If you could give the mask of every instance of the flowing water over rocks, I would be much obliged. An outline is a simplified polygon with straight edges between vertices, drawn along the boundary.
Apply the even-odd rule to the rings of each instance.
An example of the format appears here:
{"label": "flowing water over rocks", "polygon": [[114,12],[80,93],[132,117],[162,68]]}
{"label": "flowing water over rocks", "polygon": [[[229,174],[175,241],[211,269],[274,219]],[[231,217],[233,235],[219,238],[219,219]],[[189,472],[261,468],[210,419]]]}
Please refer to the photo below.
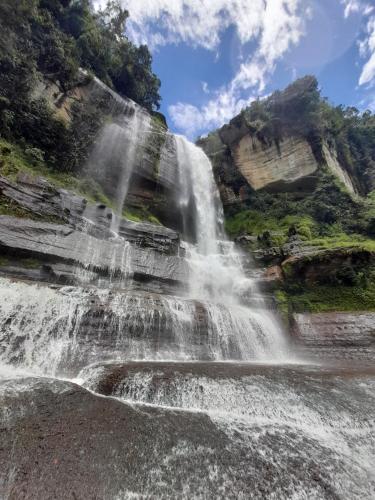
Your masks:
{"label": "flowing water over rocks", "polygon": [[149,165],[145,160],[153,138],[158,135],[150,116],[133,103],[114,96],[117,117],[101,131],[88,166],[97,180],[114,186],[115,211],[102,205],[93,205],[71,194],[38,184],[31,187],[0,180],[8,194],[31,209],[46,211],[54,216],[65,213],[61,224],[0,216],[0,247],[7,263],[1,267],[0,288],[0,499],[73,499],[182,498],[365,499],[375,498],[375,410],[375,371],[368,358],[367,364],[313,366],[301,361],[257,285],[257,273],[224,234],[222,206],[209,161],[203,151],[182,138],[163,132],[164,141],[158,154],[158,172],[176,210],[169,228],[147,223],[135,223],[122,218],[123,209],[133,194],[138,175],[149,176]]}

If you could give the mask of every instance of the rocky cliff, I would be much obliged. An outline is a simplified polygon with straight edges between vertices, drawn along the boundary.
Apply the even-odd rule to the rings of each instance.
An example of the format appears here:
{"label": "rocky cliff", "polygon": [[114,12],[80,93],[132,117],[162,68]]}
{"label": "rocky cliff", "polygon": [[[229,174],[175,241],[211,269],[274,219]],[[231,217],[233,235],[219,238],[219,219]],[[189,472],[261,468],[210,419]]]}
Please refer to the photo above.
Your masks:
{"label": "rocky cliff", "polygon": [[[163,116],[157,113],[151,114],[137,105],[129,99],[120,96],[100,81],[81,70],[79,82],[73,87],[66,91],[59,86],[58,82],[47,80],[39,81],[32,94],[33,100],[42,97],[47,100],[52,111],[56,117],[64,121],[65,125],[79,133],[80,165],[75,175],[89,178],[97,183],[109,199],[114,199],[121,174],[121,160],[110,169],[96,163],[101,144],[116,133],[113,128],[106,130],[106,124],[117,124],[131,129],[131,120],[136,112],[142,114],[147,122],[147,129],[143,130],[142,144],[132,167],[132,176],[130,180],[126,207],[141,218],[148,214],[154,216],[162,222],[178,227],[179,221],[175,219],[175,195],[177,184],[176,154],[174,141],[167,133],[167,128]],[[117,137],[119,143],[124,142],[124,151],[119,150],[118,155],[126,156],[126,140],[122,137]]]}
{"label": "rocky cliff", "polygon": [[[335,176],[340,183],[352,194],[357,193],[362,187],[362,180],[355,169],[347,163],[341,161],[334,143],[328,136],[320,136],[314,128],[314,124],[308,125],[309,116],[300,128],[297,123],[290,124],[285,116],[288,107],[297,108],[301,100],[315,91],[314,79],[306,78],[293,88],[291,87],[264,101],[257,101],[257,106],[264,106],[261,117],[258,109],[249,108],[233,119],[229,124],[210,134],[199,142],[213,161],[224,204],[228,207],[248,201],[252,192],[261,190],[278,193],[291,192],[296,194],[312,192],[316,187],[321,170],[325,168]],[[277,114],[280,108],[286,108],[279,116]]]}
{"label": "rocky cliff", "polygon": [[[316,80],[307,76],[263,101],[256,101],[228,124],[198,141],[212,160],[225,209],[227,230],[245,250],[251,252],[260,266],[265,266],[263,287],[274,290],[279,306],[292,330],[296,332],[296,315],[304,313],[306,319],[300,331],[304,330],[311,343],[319,346],[319,332],[325,337],[324,329],[335,331],[339,322],[346,324],[345,333],[348,338],[356,339],[352,311],[374,311],[375,297],[375,245],[373,228],[375,208],[371,192],[373,188],[375,147],[371,141],[374,129],[370,114],[361,116],[353,109],[334,108],[321,98]],[[322,323],[310,316],[316,330],[304,327],[310,320],[309,313],[331,313]],[[374,322],[373,312],[369,312],[366,321]],[[341,131],[331,125],[333,121],[340,123]]]}

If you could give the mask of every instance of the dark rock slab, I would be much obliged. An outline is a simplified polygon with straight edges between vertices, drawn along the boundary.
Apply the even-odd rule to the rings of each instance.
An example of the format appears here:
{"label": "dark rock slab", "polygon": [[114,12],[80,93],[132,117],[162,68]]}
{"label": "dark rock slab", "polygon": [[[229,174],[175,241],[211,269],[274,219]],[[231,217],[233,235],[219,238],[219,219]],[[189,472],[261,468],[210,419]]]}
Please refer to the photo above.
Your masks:
{"label": "dark rock slab", "polygon": [[19,174],[17,182],[13,182],[4,177],[0,177],[0,193],[32,213],[44,218],[58,219],[73,222],[83,214],[86,206],[86,200],[68,191],[62,189],[58,189],[45,179],[24,174]]}
{"label": "dark rock slab", "polygon": [[[93,270],[101,271],[105,274],[132,274],[140,279],[169,281],[174,283],[184,282],[187,278],[187,265],[183,258],[175,255],[166,255],[153,249],[133,245],[120,239],[114,240],[101,240],[86,233],[74,230],[71,226],[47,223],[10,217],[0,216],[0,247],[3,253],[13,256],[33,257],[39,259],[42,263],[57,262],[72,264]],[[150,238],[154,228],[148,228],[148,234],[142,224],[139,239],[146,238],[145,233]],[[168,239],[167,232],[160,232],[161,247]],[[132,226],[135,233],[136,228]]]}
{"label": "dark rock slab", "polygon": [[[136,404],[131,405],[93,394],[74,384],[55,380],[37,379],[8,380],[0,384],[0,496],[11,500],[65,498],[114,500],[120,498],[244,498],[261,499],[274,497],[279,499],[302,498],[370,500],[373,496],[375,481],[372,463],[374,452],[374,411],[370,379],[352,380],[331,378],[328,382],[316,376],[295,373],[295,384],[289,389],[290,377],[264,372],[218,390],[219,386],[214,385],[218,399],[208,399],[208,406],[214,408],[227,402],[226,413],[207,410],[203,412]],[[202,380],[204,395],[209,396],[209,385]]]}
{"label": "dark rock slab", "polygon": [[152,402],[152,395],[157,391],[159,386],[164,385],[170,394],[179,389],[173,382],[181,381],[180,391],[182,390],[183,382],[188,383],[194,379],[199,380],[223,381],[230,380],[235,383],[250,377],[261,377],[278,380],[293,387],[303,386],[305,380],[316,378],[330,383],[338,377],[349,378],[358,378],[375,377],[375,367],[369,363],[336,363],[313,365],[276,365],[224,362],[165,362],[140,361],[127,363],[119,362],[97,363],[83,370],[79,376],[83,378],[86,387],[106,396],[114,395],[127,397],[123,390],[126,382],[138,376],[140,381],[148,379],[150,403]]}
{"label": "dark rock slab", "polygon": [[[204,450],[208,451],[217,445],[223,451],[227,438],[211,421],[207,415],[170,411],[154,408],[135,408],[117,401],[96,396],[73,384],[53,380],[27,379],[18,381],[5,382],[1,385],[0,474],[0,496],[11,500],[32,499],[39,500],[71,498],[80,500],[125,498],[133,492],[138,494],[169,495],[182,492],[186,479],[177,474],[172,478],[170,474],[171,467],[178,464],[186,473],[195,471],[199,463],[206,463]],[[179,446],[189,453],[179,456]],[[208,491],[212,488],[207,484]]]}

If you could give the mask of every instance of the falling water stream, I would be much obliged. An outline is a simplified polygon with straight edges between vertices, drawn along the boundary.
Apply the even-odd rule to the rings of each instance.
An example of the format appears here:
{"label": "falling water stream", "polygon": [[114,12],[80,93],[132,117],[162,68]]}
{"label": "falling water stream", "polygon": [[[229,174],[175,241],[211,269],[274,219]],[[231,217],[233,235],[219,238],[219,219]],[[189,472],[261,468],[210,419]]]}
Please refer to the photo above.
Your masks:
{"label": "falling water stream", "polygon": [[[192,210],[196,217],[193,221],[194,243],[187,245],[187,257],[190,268],[190,293],[191,297],[204,303],[214,329],[218,331],[222,339],[230,332],[235,332],[240,350],[240,360],[287,360],[287,345],[280,326],[271,312],[267,310],[261,299],[257,303],[257,309],[246,306],[246,297],[260,296],[254,280],[246,276],[242,267],[242,257],[233,243],[227,240],[223,228],[224,214],[218,190],[214,178],[210,161],[202,150],[181,136],[176,137],[181,199],[180,204],[181,210],[186,219],[192,217],[188,210]],[[189,223],[185,219],[184,227]]]}
{"label": "falling water stream", "polygon": [[[374,379],[366,376],[356,379],[305,366],[295,356],[274,313],[270,311],[253,278],[244,271],[243,256],[226,237],[223,227],[224,216],[210,161],[203,151],[182,137],[174,136],[177,161],[178,203],[183,223],[183,257],[177,257],[188,270],[188,287],[175,295],[131,289],[134,256],[149,270],[157,268],[158,258],[152,250],[135,249],[119,234],[120,222],[132,175],[140,160],[150,129],[150,117],[136,106],[131,110],[128,104],[117,122],[105,126],[91,155],[91,167],[102,182],[114,181],[117,217],[113,218],[110,237],[101,241],[90,236],[90,245],[77,249],[82,263],[77,273],[83,285],[56,287],[0,279],[0,378],[20,376],[69,378],[89,389],[141,408],[154,407],[170,412],[170,419],[177,412],[208,415],[211,423],[227,443],[220,453],[227,460],[226,465],[214,451],[220,440],[207,447],[190,447],[188,438],[177,439],[173,451],[166,455],[160,450],[160,462],[144,475],[140,472],[142,494],[124,489],[107,498],[190,498],[367,499],[375,498],[375,464]],[[99,286],[85,286],[104,258],[116,276],[115,287],[110,279]],[[185,478],[183,488],[177,478],[182,474]],[[156,450],[143,450],[146,457]],[[172,266],[164,255],[167,267]]]}

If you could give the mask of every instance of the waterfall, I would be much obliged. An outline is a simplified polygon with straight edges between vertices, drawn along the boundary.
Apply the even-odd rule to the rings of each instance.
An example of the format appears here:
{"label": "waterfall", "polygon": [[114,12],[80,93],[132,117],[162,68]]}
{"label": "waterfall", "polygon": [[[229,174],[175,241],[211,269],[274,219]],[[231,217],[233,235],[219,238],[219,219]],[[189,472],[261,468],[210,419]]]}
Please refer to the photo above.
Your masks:
{"label": "waterfall", "polygon": [[[254,281],[245,275],[242,265],[242,257],[236,249],[234,244],[226,239],[223,227],[224,214],[218,190],[214,179],[211,162],[202,150],[181,136],[176,136],[180,191],[180,206],[185,219],[184,226],[187,227],[186,217],[194,213],[194,218],[190,223],[193,227],[193,243],[187,244],[187,254],[190,267],[190,297],[203,302],[211,320],[212,328],[216,330],[222,339],[231,333],[236,337],[241,360],[262,359],[286,359],[287,347],[279,324],[264,304]],[[244,298],[258,296],[257,309],[247,306]]]}
{"label": "waterfall", "polygon": [[128,192],[132,175],[136,168],[141,164],[143,152],[150,130],[151,116],[134,103],[121,101],[121,111],[115,121],[104,126],[88,161],[86,171],[105,188],[106,192],[111,192],[113,198],[116,215],[113,219],[112,230],[118,234],[121,217]]}
{"label": "waterfall", "polygon": [[[145,110],[131,101],[126,101],[114,93],[117,110],[116,120],[105,125],[101,131],[84,169],[87,175],[94,178],[112,198],[114,211],[109,214],[111,218],[110,231],[110,242],[94,240],[89,237],[85,249],[78,245],[77,252],[83,262],[83,267],[77,267],[76,274],[82,283],[89,283],[92,279],[92,270],[101,266],[104,257],[111,260],[109,267],[112,281],[118,284],[117,275],[127,276],[131,271],[131,258],[128,242],[119,234],[123,212],[127,197],[133,173],[141,165],[145,146],[150,131],[151,117]],[[97,214],[93,212],[92,208],[88,208],[85,213],[87,224],[84,230],[89,231],[93,225],[98,223]],[[118,266],[119,254],[121,258],[120,266]],[[106,87],[100,81],[100,86]]]}
{"label": "waterfall", "polygon": [[[110,230],[99,231],[100,238],[95,236],[95,217],[82,230],[81,236],[75,239],[71,255],[77,263],[74,275],[80,286],[51,288],[44,285],[0,281],[0,359],[3,365],[9,363],[38,373],[68,376],[89,363],[108,361],[149,360],[271,361],[288,359],[287,345],[276,318],[267,308],[253,278],[246,275],[243,269],[243,257],[226,237],[223,227],[223,209],[210,162],[202,150],[181,136],[171,137],[175,142],[177,155],[178,198],[185,229],[184,256],[162,254],[147,248],[142,248]],[[123,115],[130,129],[114,124],[105,126],[94,149],[95,168],[102,168],[103,179],[115,170],[120,181],[116,193],[117,207],[122,207],[128,190],[132,170],[138,166],[149,123],[136,109]],[[188,279],[187,286],[167,293],[153,290],[147,281],[139,292],[132,279],[137,272],[149,276],[176,278],[181,271],[181,279]],[[182,273],[184,266],[189,272]]]}
{"label": "waterfall", "polygon": [[180,206],[185,219],[192,199],[195,218],[195,235],[197,250],[201,255],[214,255],[218,253],[219,238],[222,234],[223,210],[213,175],[210,161],[201,148],[197,147],[181,136],[175,136],[177,147],[178,170],[181,196],[180,201]]}

